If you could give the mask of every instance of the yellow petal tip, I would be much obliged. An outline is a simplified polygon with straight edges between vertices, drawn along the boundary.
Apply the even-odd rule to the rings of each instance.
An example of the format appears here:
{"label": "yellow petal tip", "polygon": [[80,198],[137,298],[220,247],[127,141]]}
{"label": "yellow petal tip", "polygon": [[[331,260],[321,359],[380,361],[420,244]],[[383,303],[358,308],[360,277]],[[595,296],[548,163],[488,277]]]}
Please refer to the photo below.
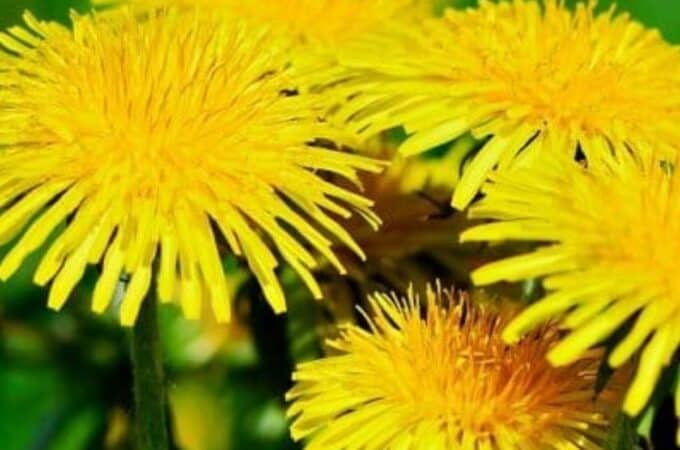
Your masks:
{"label": "yellow petal tip", "polygon": [[646,402],[641,400],[638,396],[634,394],[634,391],[629,391],[623,403],[622,408],[623,412],[632,417],[639,415],[642,411]]}
{"label": "yellow petal tip", "polygon": [[520,340],[521,336],[513,330],[508,328],[506,328],[503,332],[501,337],[502,337],[503,342],[504,342],[509,345],[513,345],[517,344]]}
{"label": "yellow petal tip", "polygon": [[482,286],[491,284],[499,280],[492,276],[492,271],[490,271],[486,265],[482,267],[477,269],[472,272],[471,277],[473,284],[477,286]]}
{"label": "yellow petal tip", "polygon": [[566,353],[559,350],[559,345],[547,353],[546,357],[548,361],[552,366],[556,367],[560,367],[568,365],[572,363],[575,358],[571,358]]}
{"label": "yellow petal tip", "polygon": [[465,193],[462,189],[455,189],[451,202],[451,206],[455,209],[461,211],[465,210],[469,205],[471,203],[472,199],[469,194]]}

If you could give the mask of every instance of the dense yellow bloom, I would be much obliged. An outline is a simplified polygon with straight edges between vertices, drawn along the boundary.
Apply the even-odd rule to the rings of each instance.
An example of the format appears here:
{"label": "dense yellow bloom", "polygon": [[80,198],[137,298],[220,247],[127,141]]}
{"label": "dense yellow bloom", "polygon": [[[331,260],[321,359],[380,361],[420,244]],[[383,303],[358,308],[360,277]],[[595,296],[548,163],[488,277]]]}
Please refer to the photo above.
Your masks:
{"label": "dense yellow bloom", "polygon": [[156,13],[139,23],[127,9],[107,17],[74,15],[72,30],[57,24],[40,22],[27,14],[27,28],[15,27],[0,36],[0,157],[0,236],[5,243],[22,234],[0,265],[0,278],[7,279],[29,254],[45,243],[48,248],[34,277],[41,286],[53,279],[48,304],[60,309],[89,264],[102,263],[102,271],[94,292],[93,309],[100,312],[108,307],[120,274],[129,274],[130,282],[120,310],[123,324],[131,324],[152,281],[154,260],[158,260],[157,278],[159,299],[166,302],[178,295],[187,317],[199,316],[202,301],[209,301],[218,320],[229,319],[228,290],[217,245],[222,238],[232,252],[245,258],[275,311],[285,310],[285,298],[276,276],[277,253],[299,273],[317,297],[321,293],[310,272],[316,259],[304,241],[343,271],[331,249],[332,241],[342,241],[361,255],[360,250],[332,216],[347,217],[354,211],[374,222],[369,200],[325,180],[317,172],[334,173],[356,181],[358,169],[377,170],[374,161],[312,145],[316,139],[334,139],[336,132],[319,119],[319,101],[314,95],[285,95],[296,84],[287,67],[287,44],[263,30],[195,14]]}
{"label": "dense yellow bloom", "polygon": [[419,4],[421,8],[432,6],[424,0],[263,0],[96,0],[97,4],[125,3],[139,7],[146,8],[171,5],[222,11],[225,15],[233,15],[269,25],[276,30],[292,35],[309,44],[317,45],[337,45],[355,38],[396,16],[403,14],[413,14],[413,4]]}
{"label": "dense yellow bloom", "polygon": [[498,2],[482,1],[478,8],[461,11],[449,9],[443,18],[426,20],[419,26],[401,27],[367,36],[349,47],[339,59],[349,70],[336,79],[345,86],[337,92],[340,99],[348,99],[337,116],[350,122],[350,126],[366,136],[397,126],[404,126],[410,136],[401,147],[403,154],[414,154],[448,141],[470,130],[479,138],[491,137],[463,174],[453,197],[453,205],[461,209],[469,204],[490,172],[508,167],[519,157],[559,153],[574,156],[579,148],[587,157],[629,148],[638,153],[646,153],[652,142],[657,150],[666,150],[680,140],[680,51],[664,41],[657,31],[647,29],[624,14],[615,14],[613,10],[595,16],[594,5],[579,4],[573,12],[557,0],[516,0]]}
{"label": "dense yellow bloom", "polygon": [[593,390],[599,359],[594,353],[567,367],[551,368],[545,359],[545,352],[557,341],[557,330],[549,326],[535,332],[514,347],[507,347],[498,334],[507,320],[507,312],[497,312],[483,306],[474,306],[464,299],[449,292],[428,290],[426,303],[421,304],[412,292],[406,299],[376,293],[370,300],[369,331],[350,324],[336,341],[329,342],[338,354],[300,365],[293,376],[297,383],[287,396],[293,403],[288,413],[293,419],[292,434],[295,439],[310,438],[307,449],[340,450],[348,449],[429,450],[502,450],[601,449],[608,421],[618,394],[618,387],[614,383],[595,401]]}
{"label": "dense yellow bloom", "polygon": [[587,170],[576,163],[546,161],[523,170],[521,174],[497,174],[485,188],[486,197],[470,209],[473,217],[498,219],[498,222],[478,226],[462,234],[462,240],[530,240],[548,243],[528,254],[512,257],[478,269],[472,276],[476,284],[486,284],[501,280],[513,281],[545,276],[544,285],[550,293],[545,298],[528,308],[511,323],[503,333],[507,341],[515,342],[528,330],[551,318],[559,318],[573,331],[547,355],[555,365],[570,364],[590,347],[598,344],[634,316],[634,325],[610,354],[609,363],[615,367],[622,365],[638,350],[642,349],[638,372],[623,406],[630,415],[639,413],[649,398],[664,367],[671,362],[680,342],[680,279],[677,265],[680,260],[680,180],[671,161],[641,162],[622,152],[615,158],[610,157]]}

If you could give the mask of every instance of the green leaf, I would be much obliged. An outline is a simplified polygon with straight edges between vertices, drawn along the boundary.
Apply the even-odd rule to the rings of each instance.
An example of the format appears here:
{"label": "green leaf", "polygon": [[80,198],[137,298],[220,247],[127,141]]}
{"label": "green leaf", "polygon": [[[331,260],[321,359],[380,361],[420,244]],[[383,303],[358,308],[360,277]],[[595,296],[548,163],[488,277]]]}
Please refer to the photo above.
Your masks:
{"label": "green leaf", "polygon": [[657,404],[652,404],[646,409],[640,417],[638,422],[636,431],[639,436],[644,439],[647,444],[651,443],[652,435],[651,437],[652,428],[656,414],[657,410]]}
{"label": "green leaf", "polygon": [[621,412],[614,418],[605,446],[605,450],[632,450],[636,449],[637,439],[636,429],[634,425],[634,420],[625,414]]}
{"label": "green leaf", "polygon": [[320,308],[318,300],[314,299],[310,292],[297,276],[288,268],[282,278],[288,297],[288,313],[286,317],[287,325],[287,334],[290,356],[294,364],[315,359],[322,355],[321,338],[318,331],[319,327]]}
{"label": "green leaf", "polygon": [[60,429],[57,435],[50,441],[49,450],[65,450],[82,449],[87,447],[87,443],[91,440],[93,435],[99,430],[104,420],[103,412],[96,407],[92,406],[77,412]]}
{"label": "green leaf", "polygon": [[658,412],[665,399],[675,391],[680,383],[680,364],[676,363],[675,365],[665,370],[657,383],[657,388],[649,402],[647,407],[642,414],[637,417],[635,422],[637,434],[648,444],[649,448],[655,448],[652,444],[652,429]]}
{"label": "green leaf", "polygon": [[544,295],[545,293],[542,287],[540,280],[535,278],[525,280],[522,285],[521,301],[528,303],[532,303],[536,301]]}

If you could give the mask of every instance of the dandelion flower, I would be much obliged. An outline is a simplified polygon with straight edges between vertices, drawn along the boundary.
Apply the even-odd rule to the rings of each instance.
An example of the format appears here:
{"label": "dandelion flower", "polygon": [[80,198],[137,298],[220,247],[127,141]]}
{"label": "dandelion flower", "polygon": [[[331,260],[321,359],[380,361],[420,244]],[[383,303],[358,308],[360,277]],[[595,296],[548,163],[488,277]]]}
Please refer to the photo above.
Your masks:
{"label": "dandelion flower", "polygon": [[663,368],[671,362],[680,342],[680,279],[677,275],[677,264],[680,259],[680,180],[674,168],[677,161],[644,162],[622,152],[587,169],[578,164],[549,161],[524,169],[521,176],[512,173],[496,174],[485,188],[486,197],[470,210],[474,218],[490,218],[498,221],[469,229],[461,236],[464,241],[526,240],[546,243],[532,252],[489,264],[472,273],[474,283],[483,285],[502,280],[511,281],[542,277],[548,293],[543,299],[529,307],[508,325],[503,336],[509,342],[516,342],[528,330],[549,319],[558,318],[572,332],[548,353],[548,359],[558,367],[570,363],[629,321],[633,324],[609,355],[609,364],[620,367],[641,349],[638,371],[624,402],[624,410],[633,416],[640,412],[652,393]]}
{"label": "dandelion flower", "polygon": [[479,8],[463,10],[448,9],[443,18],[424,20],[420,26],[400,27],[366,36],[344,50],[339,59],[349,69],[335,80],[342,83],[336,95],[346,101],[338,115],[348,122],[351,129],[367,136],[401,125],[410,135],[400,148],[405,155],[418,153],[453,139],[470,130],[476,137],[489,139],[465,171],[453,196],[453,206],[462,209],[470,203],[491,171],[505,169],[521,156],[559,153],[574,156],[579,150],[588,158],[614,150],[630,149],[643,154],[650,148],[668,151],[680,138],[680,50],[664,41],[657,31],[646,29],[626,14],[615,14],[614,8],[597,16],[594,10],[595,2],[580,3],[572,12],[559,0],[516,0],[499,2],[481,1]]}
{"label": "dandelion flower", "polygon": [[243,255],[275,311],[284,311],[286,302],[275,272],[281,258],[294,268],[317,297],[321,293],[310,273],[317,251],[343,270],[330,246],[339,241],[362,253],[332,216],[347,217],[353,210],[375,223],[369,200],[327,181],[321,173],[335,173],[355,181],[359,170],[378,170],[374,161],[312,145],[318,139],[333,139],[337,133],[319,118],[319,100],[313,95],[286,95],[287,89],[296,84],[287,66],[287,44],[263,30],[198,14],[178,14],[175,10],[153,13],[141,23],[125,8],[116,14],[73,16],[73,29],[25,16],[27,27],[15,27],[0,35],[0,203],[0,239],[5,243],[18,239],[0,265],[0,278],[7,279],[29,254],[45,244],[47,249],[34,276],[40,286],[50,282],[49,307],[60,309],[89,264],[101,264],[101,273],[93,294],[93,310],[100,312],[108,307],[120,276],[129,275],[129,284],[121,305],[121,321],[132,325],[156,271],[159,299],[168,302],[177,296],[187,317],[198,317],[203,301],[209,301],[218,321],[229,320],[228,291],[218,248],[222,239],[233,254]]}
{"label": "dandelion flower", "polygon": [[543,355],[558,340],[555,327],[544,327],[512,348],[503,343],[498,332],[507,320],[506,313],[472,304],[448,291],[427,289],[427,303],[421,304],[413,293],[404,299],[377,293],[370,300],[369,331],[350,324],[331,345],[337,354],[300,365],[294,375],[296,384],[287,396],[293,403],[288,412],[293,420],[291,431],[295,439],[309,438],[308,449],[340,450],[347,449],[393,449],[416,450],[481,449],[498,450],[601,449],[617,391],[613,384],[595,401],[593,389],[598,365],[597,355],[587,356],[566,368],[551,368]]}

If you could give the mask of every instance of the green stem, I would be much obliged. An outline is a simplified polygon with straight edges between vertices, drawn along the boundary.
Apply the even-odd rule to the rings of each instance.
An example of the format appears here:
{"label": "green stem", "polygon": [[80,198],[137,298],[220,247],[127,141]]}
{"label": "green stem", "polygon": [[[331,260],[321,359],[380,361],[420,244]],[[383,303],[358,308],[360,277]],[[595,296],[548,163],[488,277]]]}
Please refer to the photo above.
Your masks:
{"label": "green stem", "polygon": [[158,323],[156,300],[151,293],[144,299],[132,333],[132,341],[131,356],[133,373],[134,395],[134,414],[135,432],[137,443],[137,450],[168,450],[168,436],[166,412],[165,382],[162,361],[162,353]]}

